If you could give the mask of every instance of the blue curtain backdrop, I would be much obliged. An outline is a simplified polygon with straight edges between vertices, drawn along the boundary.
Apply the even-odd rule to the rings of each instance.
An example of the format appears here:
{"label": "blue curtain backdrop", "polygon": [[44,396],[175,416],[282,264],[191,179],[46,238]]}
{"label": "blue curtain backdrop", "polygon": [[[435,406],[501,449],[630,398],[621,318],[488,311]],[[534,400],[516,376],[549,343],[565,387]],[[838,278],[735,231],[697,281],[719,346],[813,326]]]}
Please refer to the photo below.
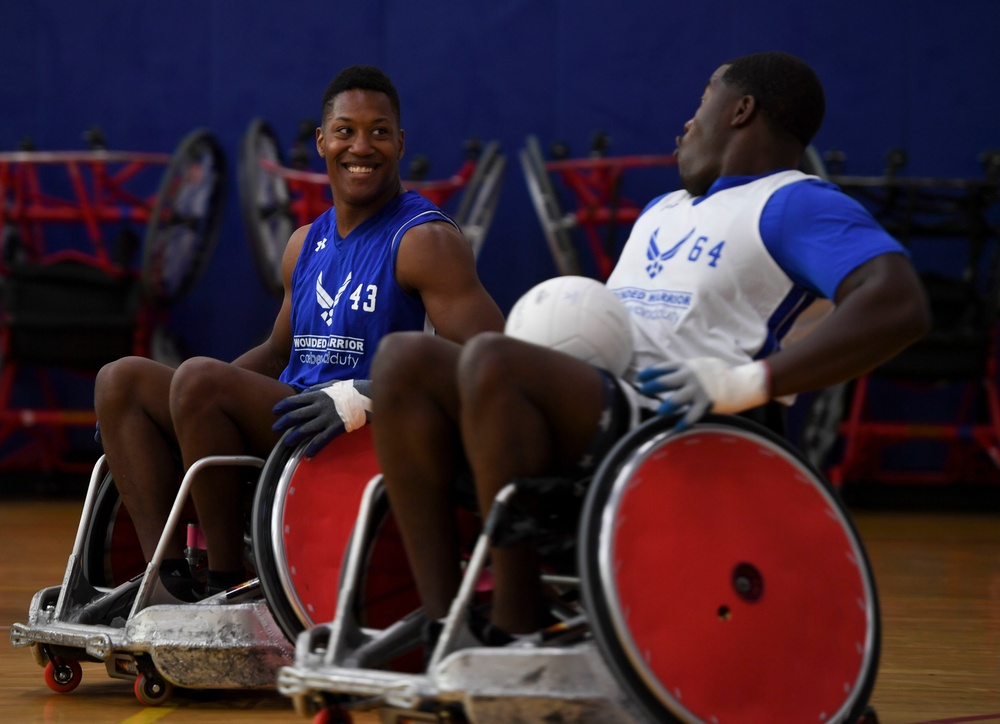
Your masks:
{"label": "blue curtain backdrop", "polygon": [[[250,257],[237,202],[235,170],[240,139],[253,118],[263,117],[275,128],[287,152],[302,118],[318,119],[322,90],[343,65],[377,63],[394,78],[401,95],[408,154],[429,157],[432,177],[450,176],[461,164],[465,138],[499,139],[510,160],[498,214],[480,259],[480,274],[505,311],[526,288],[555,273],[516,158],[527,134],[537,134],[545,147],[558,138],[567,141],[576,156],[586,153],[592,134],[600,129],[612,135],[612,154],[667,153],[695,108],[707,77],[726,58],[776,48],[805,57],[818,70],[828,93],[828,114],[815,145],[845,151],[850,174],[878,174],[890,147],[903,147],[909,156],[908,174],[979,177],[978,153],[1000,145],[1000,43],[1000,4],[992,0],[906,0],[815,2],[788,0],[754,3],[720,0],[697,3],[551,0],[317,2],[310,0],[276,3],[265,0],[177,0],[167,3],[101,0],[21,0],[0,7],[0,150],[14,150],[25,136],[46,151],[83,148],[82,132],[98,124],[112,149],[170,152],[192,128],[207,127],[219,136],[230,162],[231,189],[221,240],[204,279],[175,309],[172,323],[194,353],[231,359],[268,333],[278,303],[259,282]],[[642,201],[677,185],[667,172],[629,189],[629,197]]]}

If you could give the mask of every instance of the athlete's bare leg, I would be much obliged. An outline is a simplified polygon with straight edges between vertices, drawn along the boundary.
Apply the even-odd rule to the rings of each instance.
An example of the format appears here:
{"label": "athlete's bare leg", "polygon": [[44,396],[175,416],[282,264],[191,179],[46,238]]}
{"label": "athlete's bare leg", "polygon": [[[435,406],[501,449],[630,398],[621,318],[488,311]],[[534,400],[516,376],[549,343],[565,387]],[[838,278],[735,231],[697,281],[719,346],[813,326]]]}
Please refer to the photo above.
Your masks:
{"label": "athlete's bare leg", "polygon": [[[97,375],[95,386],[95,408],[100,425],[102,442],[113,477],[124,504],[131,516],[146,560],[152,558],[178,489],[181,471],[177,455],[176,438],[169,412],[169,390],[174,369],[143,357],[126,357],[104,366]],[[178,530],[167,552],[167,558],[180,558],[183,552],[184,532]]]}
{"label": "athlete's bare leg", "polygon": [[[170,389],[170,411],[175,427],[185,469],[201,458],[211,455],[252,455],[266,458],[280,437],[270,428],[275,420],[271,407],[295,391],[291,387],[272,378],[210,358],[193,358],[184,362],[175,373]],[[209,571],[231,572],[243,569],[244,527],[240,486],[249,469],[221,466],[207,468],[200,472],[192,488],[192,496],[206,541]],[[257,471],[249,473],[256,478]]]}
{"label": "athlete's bare leg", "polygon": [[373,432],[376,449],[391,507],[400,530],[425,612],[429,619],[444,618],[458,589],[460,580],[458,540],[452,489],[462,456],[458,425],[458,404],[455,373],[460,348],[453,343],[422,333],[397,333],[384,338],[379,347],[372,370],[374,398]]}
{"label": "athlete's bare leg", "polygon": [[[600,373],[592,366],[540,347],[520,342],[500,334],[489,333],[478,336],[463,348],[458,375],[461,403],[461,426],[464,448],[474,475],[481,512],[485,518],[497,493],[515,477],[572,473],[596,433],[604,401],[604,382]],[[491,619],[493,624],[507,633],[526,633],[538,629],[540,577],[532,543],[491,549],[491,560],[495,586]]]}

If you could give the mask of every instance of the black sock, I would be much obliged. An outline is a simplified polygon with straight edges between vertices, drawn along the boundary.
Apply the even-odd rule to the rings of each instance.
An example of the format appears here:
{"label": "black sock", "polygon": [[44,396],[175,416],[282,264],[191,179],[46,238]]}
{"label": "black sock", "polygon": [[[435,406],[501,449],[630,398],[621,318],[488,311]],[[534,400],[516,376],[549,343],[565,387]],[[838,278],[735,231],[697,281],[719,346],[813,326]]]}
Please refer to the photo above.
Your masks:
{"label": "black sock", "polygon": [[189,602],[196,602],[204,596],[204,590],[200,583],[194,576],[186,559],[166,559],[161,563],[160,572],[160,580],[169,593],[182,601]]}
{"label": "black sock", "polygon": [[468,620],[470,629],[473,635],[482,643],[486,646],[493,647],[505,646],[514,641],[514,636],[499,628],[493,624],[486,618],[472,610]]}
{"label": "black sock", "polygon": [[207,595],[213,595],[229,589],[246,581],[246,572],[243,568],[231,571],[216,571],[209,568],[207,577],[206,590]]}
{"label": "black sock", "polygon": [[184,557],[178,559],[164,559],[161,564],[160,569],[161,576],[165,577],[172,576],[176,576],[190,578],[194,578],[188,562]]}

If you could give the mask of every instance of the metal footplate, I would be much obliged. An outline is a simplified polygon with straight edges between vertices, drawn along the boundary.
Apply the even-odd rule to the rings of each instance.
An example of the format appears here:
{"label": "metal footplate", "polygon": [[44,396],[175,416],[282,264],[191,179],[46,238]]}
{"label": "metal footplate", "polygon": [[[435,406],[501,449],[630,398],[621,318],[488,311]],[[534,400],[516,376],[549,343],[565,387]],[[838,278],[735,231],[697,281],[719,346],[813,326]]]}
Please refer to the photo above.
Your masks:
{"label": "metal footplate", "polygon": [[149,653],[158,671],[175,685],[190,688],[273,688],[277,670],[291,661],[293,649],[277,626],[264,600],[234,605],[166,605],[149,607],[128,621],[124,635],[138,649]]}
{"label": "metal footplate", "polygon": [[293,661],[293,649],[277,626],[264,601],[221,605],[216,604],[156,605],[144,609],[128,620],[124,628],[47,620],[46,609],[35,606],[44,602],[50,589],[43,589],[33,599],[30,624],[14,623],[10,630],[11,643],[16,647],[30,646],[38,663],[45,664],[50,651],[86,653],[87,658],[105,663],[110,677],[133,679],[136,675],[135,658],[147,654],[163,677],[176,686],[191,688],[247,689],[273,687],[277,671]]}
{"label": "metal footplate", "polygon": [[297,711],[305,715],[327,694],[361,699],[355,706],[348,704],[344,708],[381,709],[383,716],[391,711],[400,718],[415,718],[460,704],[469,720],[478,724],[505,723],[515,721],[609,722],[636,723],[644,721],[622,692],[591,641],[566,648],[547,647],[529,648],[470,648],[453,652],[427,674],[411,674],[323,665],[321,652],[302,657],[302,638],[295,666],[281,668],[278,675],[278,691],[294,700]]}

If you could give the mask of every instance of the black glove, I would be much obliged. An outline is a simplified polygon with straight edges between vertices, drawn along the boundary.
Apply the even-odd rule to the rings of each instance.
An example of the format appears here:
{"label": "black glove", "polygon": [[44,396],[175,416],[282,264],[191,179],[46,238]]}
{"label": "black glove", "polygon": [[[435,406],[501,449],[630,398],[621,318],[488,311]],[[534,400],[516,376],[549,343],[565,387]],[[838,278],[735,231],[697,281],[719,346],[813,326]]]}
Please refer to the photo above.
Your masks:
{"label": "black glove", "polygon": [[273,414],[281,416],[271,428],[278,432],[291,430],[283,439],[285,446],[294,447],[304,440],[312,438],[305,451],[306,457],[312,457],[331,440],[345,430],[350,432],[362,427],[368,422],[371,410],[370,380],[354,380],[350,381],[337,381],[316,386],[286,398],[273,407]]}

